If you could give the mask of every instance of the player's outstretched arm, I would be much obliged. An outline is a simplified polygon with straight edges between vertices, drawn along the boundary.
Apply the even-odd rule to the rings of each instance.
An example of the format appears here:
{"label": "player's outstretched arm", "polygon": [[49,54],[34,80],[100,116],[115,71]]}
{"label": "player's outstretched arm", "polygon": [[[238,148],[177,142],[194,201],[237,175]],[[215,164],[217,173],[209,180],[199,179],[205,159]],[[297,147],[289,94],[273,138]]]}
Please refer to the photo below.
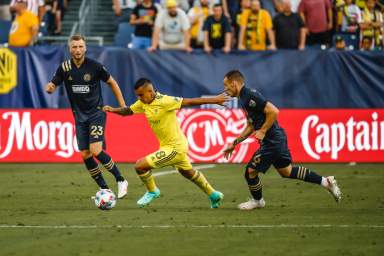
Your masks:
{"label": "player's outstretched arm", "polygon": [[183,100],[181,106],[194,106],[206,104],[216,104],[224,106],[225,103],[230,100],[230,97],[228,96],[224,93],[221,94],[213,97],[205,98],[183,98]]}
{"label": "player's outstretched arm", "polygon": [[123,116],[132,115],[133,113],[133,112],[130,107],[123,107],[115,108],[108,105],[107,105],[103,107],[103,111],[108,112],[115,113]]}
{"label": "player's outstretched arm", "polygon": [[239,144],[246,139],[252,134],[254,130],[252,124],[248,122],[246,127],[241,133],[233,142],[232,144],[228,145],[226,149],[223,151],[225,159],[229,159],[231,155],[237,144]]}
{"label": "player's outstretched arm", "polygon": [[50,82],[45,86],[45,91],[50,94],[54,92],[56,89],[56,85],[54,83]]}

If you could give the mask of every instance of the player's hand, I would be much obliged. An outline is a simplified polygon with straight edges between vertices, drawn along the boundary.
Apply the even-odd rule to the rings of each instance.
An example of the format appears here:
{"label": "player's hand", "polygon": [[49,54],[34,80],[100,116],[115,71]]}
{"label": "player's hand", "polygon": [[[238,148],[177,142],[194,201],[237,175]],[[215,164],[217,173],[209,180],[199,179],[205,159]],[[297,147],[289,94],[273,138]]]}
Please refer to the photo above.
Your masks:
{"label": "player's hand", "polygon": [[259,143],[261,143],[265,136],[266,132],[262,130],[257,130],[251,135],[255,136]]}
{"label": "player's hand", "polygon": [[107,105],[103,106],[102,110],[105,112],[113,112],[113,107],[109,106],[110,105]]}
{"label": "player's hand", "polygon": [[231,157],[232,153],[235,148],[236,147],[232,145],[234,144],[229,144],[231,145],[227,146],[227,148],[223,151],[225,159],[229,159]]}
{"label": "player's hand", "polygon": [[55,85],[52,83],[48,83],[46,86],[45,91],[50,94],[53,93],[56,89],[56,85]]}
{"label": "player's hand", "polygon": [[214,98],[216,102],[214,103],[222,106],[225,106],[225,103],[231,100],[231,99],[232,98],[225,93],[221,93],[221,94],[214,97]]}

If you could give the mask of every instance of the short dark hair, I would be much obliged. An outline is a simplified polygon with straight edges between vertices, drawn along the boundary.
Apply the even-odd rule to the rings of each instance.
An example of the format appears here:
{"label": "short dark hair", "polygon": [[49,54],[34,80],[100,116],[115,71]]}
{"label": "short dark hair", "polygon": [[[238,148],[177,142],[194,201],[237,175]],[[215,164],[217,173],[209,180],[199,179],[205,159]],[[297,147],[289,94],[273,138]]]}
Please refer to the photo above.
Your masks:
{"label": "short dark hair", "polygon": [[73,41],[77,41],[82,40],[85,42],[86,42],[86,40],[84,36],[77,34],[78,35],[74,35],[70,37],[69,42]]}
{"label": "short dark hair", "polygon": [[222,7],[222,4],[221,3],[217,3],[212,6],[214,7]]}
{"label": "short dark hair", "polygon": [[236,70],[232,70],[228,72],[225,76],[226,79],[227,77],[227,79],[232,81],[234,80],[244,82],[244,77],[242,73],[240,71]]}
{"label": "short dark hair", "polygon": [[152,83],[149,79],[145,78],[141,78],[137,80],[135,84],[134,89],[137,90],[139,88],[148,84],[152,84]]}

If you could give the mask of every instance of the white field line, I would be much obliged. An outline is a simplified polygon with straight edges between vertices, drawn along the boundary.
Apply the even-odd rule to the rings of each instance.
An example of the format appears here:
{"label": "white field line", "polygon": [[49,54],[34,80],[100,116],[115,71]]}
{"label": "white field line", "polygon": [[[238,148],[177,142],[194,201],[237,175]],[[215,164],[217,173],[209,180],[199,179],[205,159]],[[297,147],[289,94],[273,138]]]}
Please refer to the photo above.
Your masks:
{"label": "white field line", "polygon": [[342,225],[326,224],[320,225],[322,224],[292,224],[270,225],[99,225],[33,225],[4,225],[0,225],[0,229],[174,229],[181,228],[204,229],[260,229],[309,229],[320,228],[331,229],[335,228],[340,229],[384,229],[384,225],[360,225],[348,224]]}
{"label": "white field line", "polygon": [[[179,173],[178,172],[177,170],[166,170],[164,171],[158,172],[153,174],[153,176],[157,177],[158,176],[162,176],[175,173]],[[208,165],[203,165],[195,166],[194,169],[197,170],[213,168],[217,165],[214,164],[206,164]]]}

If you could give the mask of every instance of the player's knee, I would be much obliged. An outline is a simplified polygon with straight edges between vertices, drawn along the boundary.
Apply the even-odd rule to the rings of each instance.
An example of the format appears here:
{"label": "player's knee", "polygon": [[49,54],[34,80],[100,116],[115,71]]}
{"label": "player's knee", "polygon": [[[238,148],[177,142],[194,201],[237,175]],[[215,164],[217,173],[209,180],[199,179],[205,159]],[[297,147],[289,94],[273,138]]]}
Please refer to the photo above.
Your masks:
{"label": "player's knee", "polygon": [[99,155],[100,154],[102,150],[98,149],[92,149],[91,147],[90,152],[94,157],[95,157]]}
{"label": "player's knee", "polygon": [[148,171],[148,168],[145,167],[139,159],[135,164],[134,168],[135,168],[136,173],[141,174],[142,174]]}
{"label": "player's knee", "polygon": [[254,169],[250,167],[247,166],[245,170],[244,176],[246,180],[250,179],[254,179],[258,177],[258,172]]}
{"label": "player's knee", "polygon": [[290,178],[290,170],[286,169],[279,169],[278,172],[282,178]]}
{"label": "player's knee", "polygon": [[91,152],[88,150],[81,150],[80,152],[82,159],[87,159],[93,156]]}
{"label": "player's knee", "polygon": [[184,177],[188,179],[192,179],[193,175],[194,177],[195,171],[196,170],[186,170],[178,169],[178,172]]}

